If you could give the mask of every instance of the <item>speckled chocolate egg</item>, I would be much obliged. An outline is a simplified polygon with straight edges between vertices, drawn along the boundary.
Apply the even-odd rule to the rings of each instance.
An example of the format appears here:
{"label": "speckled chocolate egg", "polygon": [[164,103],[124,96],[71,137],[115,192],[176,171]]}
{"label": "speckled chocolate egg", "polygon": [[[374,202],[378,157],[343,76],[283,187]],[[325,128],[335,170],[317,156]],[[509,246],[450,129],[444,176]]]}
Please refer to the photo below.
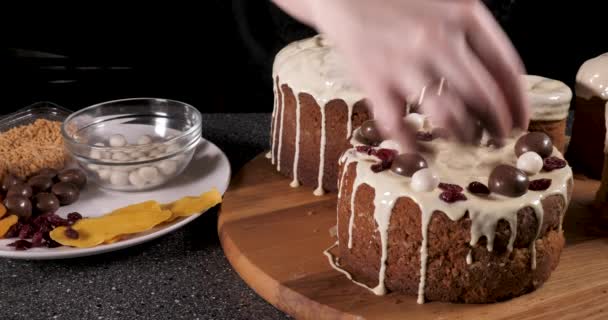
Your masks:
{"label": "speckled chocolate egg", "polygon": [[35,208],[37,212],[42,213],[55,212],[59,208],[60,204],[59,200],[54,194],[46,192],[42,192],[35,195],[34,200]]}
{"label": "speckled chocolate egg", "polygon": [[373,144],[378,144],[383,141],[383,139],[381,135],[379,130],[378,130],[376,121],[372,120],[368,120],[364,122],[363,122],[360,128],[360,134],[368,143]]}
{"label": "speckled chocolate egg", "polygon": [[65,182],[72,183],[78,187],[80,189],[81,189],[86,185],[87,179],[86,175],[82,170],[78,169],[66,169],[59,173],[58,178],[61,182]]}
{"label": "speckled chocolate egg", "polygon": [[5,199],[3,203],[7,210],[8,214],[14,214],[21,218],[29,218],[32,214],[32,205],[29,199],[25,197],[17,195],[13,195]]}
{"label": "speckled chocolate egg", "polygon": [[68,205],[73,203],[77,201],[80,193],[78,187],[71,183],[67,182],[60,182],[52,186],[51,192],[56,196],[59,201],[60,205]]}
{"label": "speckled chocolate egg", "polygon": [[491,192],[510,197],[518,197],[523,195],[527,192],[529,184],[529,179],[525,172],[515,167],[508,165],[499,165],[493,169],[489,177],[488,186]]}
{"label": "speckled chocolate egg", "polygon": [[546,134],[542,132],[531,132],[520,137],[517,141],[515,145],[515,153],[518,157],[523,154],[530,151],[536,152],[538,154],[543,158],[549,157],[553,151],[553,144],[551,138]]}
{"label": "speckled chocolate egg", "polygon": [[429,167],[426,161],[420,154],[414,153],[407,153],[405,154],[400,154],[395,157],[391,166],[391,171],[403,176],[411,177],[414,173],[421,169]]}

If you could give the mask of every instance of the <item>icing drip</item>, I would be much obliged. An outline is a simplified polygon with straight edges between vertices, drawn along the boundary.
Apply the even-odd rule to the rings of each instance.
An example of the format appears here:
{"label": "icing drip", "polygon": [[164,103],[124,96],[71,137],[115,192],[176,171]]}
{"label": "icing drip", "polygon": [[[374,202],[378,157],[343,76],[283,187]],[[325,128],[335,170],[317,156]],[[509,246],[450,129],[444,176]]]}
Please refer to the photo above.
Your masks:
{"label": "icing drip", "polygon": [[319,153],[320,155],[318,175],[318,183],[317,187],[314,191],[313,194],[317,196],[321,196],[325,193],[323,187],[323,183],[325,155],[326,135],[325,111],[325,106],[321,106],[321,130],[320,145],[320,149]]}
{"label": "icing drip", "polygon": [[[428,243],[427,234],[432,215],[436,211],[444,212],[452,221],[459,221],[468,211],[471,219],[471,238],[470,245],[474,246],[483,235],[487,238],[487,251],[493,250],[496,227],[501,219],[509,223],[511,231],[507,249],[512,251],[517,232],[517,212],[526,206],[533,209],[539,223],[535,239],[531,245],[531,268],[536,268],[536,240],[540,235],[543,219],[542,199],[554,195],[561,195],[566,202],[566,208],[569,201],[568,184],[573,177],[570,167],[548,172],[539,172],[534,178],[547,178],[554,182],[548,190],[542,192],[530,191],[521,197],[510,198],[493,194],[482,198],[463,190],[468,200],[449,204],[438,199],[441,190],[437,188],[430,192],[416,192],[410,188],[410,179],[388,171],[376,173],[371,170],[371,165],[375,160],[350,148],[341,158],[343,179],[350,163],[356,162],[356,176],[353,186],[350,202],[351,208],[349,220],[348,249],[352,248],[352,236],[354,220],[356,214],[354,205],[356,191],[361,184],[369,184],[375,191],[374,205],[375,209],[373,216],[378,228],[382,250],[378,285],[373,288],[366,287],[376,294],[384,294],[386,290],[384,284],[388,251],[388,231],[393,207],[399,197],[408,197],[419,206],[421,213],[421,225],[422,243],[420,249],[420,274],[418,296],[418,303],[424,303],[428,254]],[[443,182],[465,185],[472,181],[487,181],[490,172],[498,163],[515,163],[517,159],[513,151],[516,139],[509,139],[503,148],[463,146],[440,139],[427,143],[430,148],[435,149],[435,153],[425,154],[430,169],[438,175]],[[472,263],[471,250],[466,257],[467,265]],[[560,152],[554,149],[553,155],[561,157]],[[348,273],[336,266],[341,273]],[[361,144],[353,139],[354,145]]]}
{"label": "icing drip", "polygon": [[289,186],[294,187],[299,187],[300,185],[298,178],[298,170],[300,139],[300,112],[301,108],[299,99],[299,95],[295,95],[296,99],[296,126],[295,147],[295,151],[293,161],[293,179]]}
{"label": "icing drip", "polygon": [[265,154],[265,158],[270,159],[271,159],[272,155],[272,152],[270,151]]}
{"label": "icing drip", "polygon": [[347,119],[347,130],[346,139],[348,139],[351,137],[352,131],[352,120],[354,105],[350,104],[352,105],[347,105],[348,112]]}
{"label": "icing drip", "polygon": [[277,81],[279,80],[273,77],[273,89],[274,103],[272,117],[273,124],[272,126],[271,149],[271,162],[274,166],[275,162],[275,154],[276,142],[275,142],[277,126],[278,116],[278,109],[279,105],[277,89]]}
{"label": "icing drip", "polygon": [[560,120],[567,118],[572,96],[572,92],[569,87],[560,81],[533,75],[524,75],[523,78],[531,108],[532,113],[531,118],[533,120],[547,121]]}
{"label": "icing drip", "polygon": [[279,129],[279,139],[277,155],[277,171],[280,171],[281,165],[281,155],[282,149],[283,131],[284,120],[285,106],[285,93],[281,87],[278,88],[281,93],[282,98],[281,105],[281,113]]}
{"label": "icing drip", "polygon": [[468,265],[472,264],[473,260],[472,259],[472,250],[469,250],[469,251],[466,257],[466,261],[467,265]]}
{"label": "icing drip", "polygon": [[586,99],[590,99],[595,96],[605,100],[608,99],[608,52],[586,61],[580,68],[577,73],[575,90],[576,96]]}

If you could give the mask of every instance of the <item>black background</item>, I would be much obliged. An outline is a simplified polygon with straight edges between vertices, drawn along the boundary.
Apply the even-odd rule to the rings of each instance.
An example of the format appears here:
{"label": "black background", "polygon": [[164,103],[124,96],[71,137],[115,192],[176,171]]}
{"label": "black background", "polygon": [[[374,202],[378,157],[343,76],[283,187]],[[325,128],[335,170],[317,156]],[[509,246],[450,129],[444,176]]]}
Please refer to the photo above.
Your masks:
{"label": "black background", "polygon": [[[270,112],[272,107],[271,71],[272,59],[278,50],[291,41],[310,35],[314,32],[298,24],[266,0],[214,0],[191,5],[175,3],[129,8],[109,5],[65,8],[32,6],[21,15],[12,16],[7,34],[19,40],[4,46],[5,67],[0,75],[3,85],[3,114],[37,101],[50,100],[73,110],[98,102],[124,97],[149,96],[177,99],[193,104],[204,112]],[[518,49],[530,73],[559,79],[572,86],[577,69],[586,59],[608,51],[608,38],[604,37],[606,22],[604,7],[600,1],[572,1],[498,0],[490,6]]]}

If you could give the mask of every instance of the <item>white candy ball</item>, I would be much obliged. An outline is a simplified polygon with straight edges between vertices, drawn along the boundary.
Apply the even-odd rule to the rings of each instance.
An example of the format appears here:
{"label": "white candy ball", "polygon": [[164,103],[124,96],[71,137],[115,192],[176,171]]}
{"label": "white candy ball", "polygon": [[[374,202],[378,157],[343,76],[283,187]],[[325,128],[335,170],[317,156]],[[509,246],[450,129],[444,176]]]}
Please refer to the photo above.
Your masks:
{"label": "white candy ball", "polygon": [[180,150],[180,146],[176,144],[171,144],[167,147],[166,152],[167,153],[171,154]]}
{"label": "white candy ball", "polygon": [[158,168],[163,174],[169,176],[173,174],[177,171],[177,161],[173,160],[164,160],[159,163]]}
{"label": "white candy ball", "polygon": [[112,156],[112,160],[119,161],[125,161],[130,160],[130,158],[126,153],[119,151],[115,152],[113,152]]}
{"label": "white candy ball", "polygon": [[91,158],[94,159],[101,159],[102,157],[102,152],[98,150],[91,150],[90,155]]}
{"label": "white candy ball", "polygon": [[97,170],[99,169],[99,165],[91,164],[87,165],[87,167],[91,170]]}
{"label": "white candy ball", "polygon": [[143,145],[150,144],[152,142],[152,138],[150,136],[146,135],[142,135],[142,136],[138,138],[137,143],[139,145]]}
{"label": "white candy ball", "polygon": [[111,175],[110,176],[110,181],[113,185],[120,186],[125,186],[129,184],[129,175],[127,172],[121,171],[112,171]]}
{"label": "white candy ball", "polygon": [[152,181],[156,179],[159,175],[159,170],[155,167],[143,167],[138,170],[138,174],[146,181]]}
{"label": "white candy ball", "polygon": [[161,151],[157,149],[154,149],[150,151],[149,150],[148,157],[153,158],[160,156],[162,153]]}
{"label": "white candy ball", "polygon": [[126,139],[123,135],[119,134],[115,134],[111,136],[110,135],[109,142],[110,146],[115,147],[123,147],[127,145],[127,143]]}
{"label": "white candy ball", "polygon": [[102,180],[109,180],[111,176],[112,172],[110,169],[101,169],[97,171],[99,178]]}
{"label": "white candy ball", "polygon": [[516,163],[517,168],[523,171],[529,175],[534,175],[540,172],[543,167],[543,160],[538,153],[531,151],[521,154],[517,160],[517,165]]}
{"label": "white candy ball", "polygon": [[101,147],[105,147],[105,143],[101,142],[97,142],[99,143],[96,143],[93,145]]}
{"label": "white candy ball", "polygon": [[411,182],[411,187],[414,191],[421,192],[429,192],[433,190],[438,186],[439,182],[439,177],[432,172],[432,170],[428,168],[424,168],[417,171],[412,175]]}
{"label": "white candy ball", "polygon": [[146,180],[139,174],[139,170],[133,170],[129,175],[129,182],[133,185],[139,187],[141,187],[145,185],[146,184]]}
{"label": "white candy ball", "polygon": [[134,151],[129,154],[131,158],[136,159],[138,159],[146,156],[145,155],[143,152],[139,151]]}
{"label": "white candy ball", "polygon": [[161,153],[163,153],[167,151],[167,145],[161,144],[157,146],[156,150],[157,150]]}
{"label": "white candy ball", "polygon": [[423,115],[416,113],[409,113],[404,119],[406,123],[407,124],[412,128],[417,131],[419,131],[423,129],[425,125],[426,117]]}

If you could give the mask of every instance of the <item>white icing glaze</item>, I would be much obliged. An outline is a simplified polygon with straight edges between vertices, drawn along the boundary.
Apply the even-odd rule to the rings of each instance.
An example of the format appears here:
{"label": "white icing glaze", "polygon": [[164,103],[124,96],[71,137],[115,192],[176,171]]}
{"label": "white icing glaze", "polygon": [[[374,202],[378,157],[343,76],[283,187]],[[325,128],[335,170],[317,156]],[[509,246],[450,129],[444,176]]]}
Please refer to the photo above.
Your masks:
{"label": "white icing glaze", "polygon": [[543,160],[538,153],[531,151],[521,154],[519,157],[516,164],[517,168],[523,171],[529,175],[534,175],[541,171],[543,164]]}
{"label": "white icing glaze", "polygon": [[586,99],[590,99],[595,96],[608,101],[608,52],[584,62],[579,69],[576,76],[576,83],[575,90],[576,96]]}
{"label": "white icing glaze", "polygon": [[277,145],[275,141],[276,137],[276,133],[278,122],[279,105],[277,88],[276,83],[276,78],[273,77],[273,86],[274,104],[272,116],[273,125],[272,126],[272,130],[271,135],[272,133],[271,142],[271,162],[274,166],[276,160],[275,159],[276,150],[275,152],[276,145]]}
{"label": "white icing glaze", "polygon": [[[271,162],[277,165],[277,171],[281,169],[281,160],[284,113],[285,109],[285,97],[283,92],[282,103],[279,104],[276,80],[280,81],[278,90],[281,90],[281,84],[287,84],[292,90],[296,98],[296,109],[298,113],[301,107],[298,97],[299,93],[307,93],[313,96],[320,108],[321,116],[321,133],[319,151],[319,161],[318,184],[313,193],[319,196],[325,193],[322,185],[325,166],[324,162],[326,139],[325,107],[328,102],[335,99],[342,99],[346,104],[348,114],[346,128],[346,139],[351,138],[353,129],[352,120],[355,103],[364,98],[362,92],[355,87],[349,79],[341,59],[335,51],[322,36],[318,36],[291,43],[280,51],[275,58],[273,66],[273,83],[275,95],[275,106],[273,112],[273,122]],[[300,134],[299,118],[296,130],[296,154],[294,154],[294,178],[290,185],[298,187],[297,174],[297,167],[299,148],[298,143]],[[277,146],[275,135],[278,126],[279,137]],[[282,114],[278,118],[279,106]],[[278,159],[274,158],[275,154]]]}
{"label": "white icing glaze", "polygon": [[547,121],[560,120],[567,118],[572,96],[572,91],[567,85],[560,81],[534,75],[524,75],[523,78],[532,113],[531,120]]}
{"label": "white icing glaze", "polygon": [[[380,262],[379,284],[371,289],[375,294],[383,294],[387,291],[384,285],[389,225],[393,207],[399,197],[410,197],[420,208],[422,216],[421,223],[422,244],[420,250],[421,258],[418,302],[423,304],[428,254],[427,237],[428,227],[434,211],[444,212],[452,221],[459,221],[468,211],[471,222],[471,246],[475,245],[483,235],[487,238],[487,250],[492,252],[497,222],[501,220],[508,222],[512,232],[507,247],[511,251],[517,234],[517,212],[524,207],[531,207],[537,216],[538,226],[536,237],[539,236],[543,220],[543,212],[541,200],[552,195],[561,195],[566,202],[566,208],[569,201],[568,184],[572,177],[571,167],[567,167],[549,172],[540,172],[534,178],[546,178],[552,181],[550,188],[543,192],[529,191],[519,198],[511,198],[493,194],[483,197],[473,195],[465,189],[463,192],[469,200],[450,203],[439,200],[440,189],[436,188],[430,192],[419,192],[412,189],[410,178],[400,176],[388,170],[378,173],[372,171],[371,166],[374,162],[370,157],[350,149],[340,159],[345,172],[350,164],[356,163],[356,175],[350,200],[349,239],[348,247],[352,249],[352,237],[355,214],[356,191],[361,184],[366,183],[375,189],[374,203],[375,207],[374,217],[380,234],[382,252]],[[515,164],[517,160],[514,151],[514,146],[517,136],[507,140],[503,148],[464,146],[441,139],[436,139],[431,142],[424,142],[436,152],[423,155],[427,160],[430,169],[436,173],[442,182],[458,184],[464,186],[473,181],[480,181],[486,183],[492,169],[499,164],[506,163]],[[530,249],[532,254],[531,269],[536,267],[536,249],[534,241]],[[564,158],[555,148],[553,155]],[[563,215],[563,211],[560,215],[560,231]]]}
{"label": "white icing glaze", "polygon": [[325,106],[321,106],[321,127],[320,146],[320,150],[319,154],[320,154],[318,174],[318,183],[317,188],[312,192],[316,196],[322,196],[325,192],[323,188],[323,183],[325,160],[326,138],[326,125]]}
{"label": "white icing glaze", "polygon": [[604,149],[604,153],[608,153],[608,102],[607,102],[605,106],[605,125],[607,130],[606,131],[607,133],[606,133]]}
{"label": "white icing glaze", "polygon": [[469,251],[466,257],[466,261],[467,265],[468,265],[472,264],[473,260],[472,259],[472,250],[469,250]]}
{"label": "white icing glaze", "polygon": [[300,109],[299,95],[296,94],[296,133],[295,140],[294,144],[295,144],[294,148],[295,148],[293,164],[293,179],[289,186],[294,188],[300,186],[300,183],[298,179],[298,166],[300,151],[299,153],[300,135]]}

